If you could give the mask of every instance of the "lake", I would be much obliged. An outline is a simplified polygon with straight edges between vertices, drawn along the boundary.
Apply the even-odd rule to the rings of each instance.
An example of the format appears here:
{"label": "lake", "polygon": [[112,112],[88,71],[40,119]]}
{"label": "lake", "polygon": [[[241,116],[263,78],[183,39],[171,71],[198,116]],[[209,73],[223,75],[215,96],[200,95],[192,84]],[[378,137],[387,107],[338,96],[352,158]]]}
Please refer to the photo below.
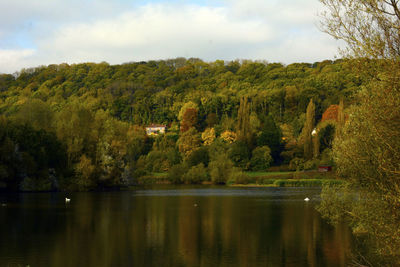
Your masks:
{"label": "lake", "polygon": [[[316,188],[236,188],[212,186],[156,186],[129,191],[116,192],[42,193],[0,194],[0,203],[7,203],[0,206],[0,266],[55,266],[87,267],[114,266],[345,266],[349,263],[348,255],[351,250],[353,238],[348,228],[344,225],[335,228],[323,221],[314,207],[318,204],[320,189]],[[65,203],[66,196],[72,199],[69,203]],[[305,196],[312,199],[308,202],[304,201]]]}

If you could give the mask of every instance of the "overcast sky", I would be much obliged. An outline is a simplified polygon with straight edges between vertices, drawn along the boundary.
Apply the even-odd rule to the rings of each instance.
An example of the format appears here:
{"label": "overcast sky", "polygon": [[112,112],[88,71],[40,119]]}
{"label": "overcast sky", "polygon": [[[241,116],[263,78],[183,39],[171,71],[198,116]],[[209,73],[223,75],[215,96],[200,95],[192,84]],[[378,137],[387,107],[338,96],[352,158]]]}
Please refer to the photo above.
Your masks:
{"label": "overcast sky", "polygon": [[334,39],[318,30],[318,15],[322,7],[318,0],[225,0],[209,1],[205,0],[179,1],[156,0],[152,1],[124,0],[0,0],[0,73],[12,73],[23,68],[62,63],[99,62],[105,61],[111,64],[116,64],[133,61],[165,59],[180,57],[196,57],[207,61],[245,59],[266,60],[270,62],[281,62],[287,64],[295,62],[312,62],[335,58],[338,44]]}

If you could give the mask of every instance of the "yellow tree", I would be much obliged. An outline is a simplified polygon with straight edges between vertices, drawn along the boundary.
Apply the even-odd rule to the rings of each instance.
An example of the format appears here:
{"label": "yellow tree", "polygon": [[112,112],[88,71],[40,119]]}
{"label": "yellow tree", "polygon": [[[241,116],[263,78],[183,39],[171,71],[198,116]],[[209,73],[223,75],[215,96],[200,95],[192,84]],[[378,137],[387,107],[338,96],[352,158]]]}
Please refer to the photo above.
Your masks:
{"label": "yellow tree", "polygon": [[216,137],[214,128],[207,128],[201,135],[202,140],[204,145],[209,145],[213,143]]}
{"label": "yellow tree", "polygon": [[200,147],[201,141],[199,134],[196,129],[192,127],[188,130],[180,135],[180,137],[177,142],[179,150],[185,157],[189,156],[193,151]]}

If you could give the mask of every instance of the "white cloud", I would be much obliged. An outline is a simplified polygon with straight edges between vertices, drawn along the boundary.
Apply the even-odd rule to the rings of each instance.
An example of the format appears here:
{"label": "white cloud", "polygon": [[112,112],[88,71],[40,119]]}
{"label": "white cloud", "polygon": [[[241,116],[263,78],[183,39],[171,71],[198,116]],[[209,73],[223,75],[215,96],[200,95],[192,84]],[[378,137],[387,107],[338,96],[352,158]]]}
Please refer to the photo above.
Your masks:
{"label": "white cloud", "polygon": [[36,58],[44,60],[48,64],[52,60],[57,62],[106,61],[113,63],[158,58],[169,58],[179,56],[198,57],[209,59],[227,56],[223,54],[215,54],[215,51],[228,51],[236,47],[250,46],[272,40],[275,30],[257,20],[250,19],[237,21],[230,18],[227,9],[192,6],[177,7],[157,4],[159,5],[148,5],[135,11],[126,12],[112,19],[100,20],[93,23],[84,23],[72,24],[60,28],[52,34],[38,41],[38,53]]}
{"label": "white cloud", "polygon": [[[21,14],[32,20],[33,25],[29,31],[35,50],[2,50],[15,52],[16,58],[8,57],[0,61],[0,71],[12,72],[21,68],[56,63],[100,62],[105,61],[113,64],[131,61],[174,58],[179,56],[190,57],[197,57],[207,60],[223,59],[232,60],[237,58],[262,59],[287,63],[298,61],[305,61],[309,62],[332,58],[336,51],[336,43],[316,29],[314,25],[319,6],[318,1],[308,0],[249,0],[245,1],[235,0],[223,0],[222,5],[216,6],[201,6],[194,4],[172,3],[156,3],[133,7],[120,4],[113,5],[104,0],[93,2],[82,1],[82,9],[75,8],[80,2],[76,0],[67,1],[55,0],[28,1],[28,9],[22,9]],[[0,32],[7,32],[2,36],[11,35],[10,28],[0,24]],[[6,1],[9,5],[17,6],[22,4],[22,0]],[[39,15],[43,17],[39,20],[33,19]],[[13,25],[23,22],[17,19]],[[84,12],[89,12],[89,17],[84,16]],[[53,13],[47,9],[56,9]],[[6,12],[0,10],[0,15]],[[28,13],[31,7],[32,14]],[[0,17],[0,23],[4,20]],[[63,14],[62,18],[57,18]]]}
{"label": "white cloud", "polygon": [[12,50],[8,50],[0,49],[0,73],[5,73],[13,71],[20,70],[22,67],[20,63],[21,61],[25,61],[28,58],[34,54],[34,50],[30,49]]}

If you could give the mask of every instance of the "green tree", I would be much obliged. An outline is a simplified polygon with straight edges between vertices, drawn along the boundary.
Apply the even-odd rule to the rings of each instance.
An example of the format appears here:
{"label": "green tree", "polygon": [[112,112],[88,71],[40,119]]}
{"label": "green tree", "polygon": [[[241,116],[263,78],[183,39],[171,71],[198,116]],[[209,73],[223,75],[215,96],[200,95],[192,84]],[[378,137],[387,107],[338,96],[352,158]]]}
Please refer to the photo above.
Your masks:
{"label": "green tree", "polygon": [[243,141],[237,141],[230,146],[228,153],[229,157],[235,165],[235,166],[240,168],[243,169],[248,169],[249,165],[250,155],[250,151],[248,145]]}
{"label": "green tree", "polygon": [[48,104],[39,99],[33,99],[29,100],[20,107],[20,109],[16,115],[16,120],[21,123],[25,123],[30,125],[37,130],[42,129],[48,131],[52,131],[54,130],[53,126],[54,122],[54,115],[50,108]]}
{"label": "green tree", "polygon": [[199,148],[201,144],[201,140],[199,134],[196,129],[192,127],[188,130],[182,133],[179,138],[177,143],[178,145],[179,150],[182,154],[185,157],[189,156],[192,152]]}
{"label": "green tree", "polygon": [[247,144],[251,144],[252,140],[252,131],[250,123],[250,106],[249,99],[246,97],[242,97],[240,100],[240,105],[238,110],[236,131],[238,140],[246,142]]}
{"label": "green tree", "polygon": [[225,184],[228,180],[233,170],[233,164],[231,160],[224,154],[220,154],[212,161],[210,163],[208,168],[211,179],[212,182],[216,184]]}
{"label": "green tree", "polygon": [[267,116],[263,118],[261,129],[257,136],[257,147],[268,146],[271,151],[271,155],[275,163],[280,162],[280,154],[283,150],[282,139],[282,132],[279,126],[275,122],[272,116]]}
{"label": "green tree", "polygon": [[311,159],[313,156],[313,150],[312,133],[314,129],[315,121],[315,106],[312,99],[310,99],[310,101],[307,107],[306,116],[306,120],[303,128],[302,135],[303,139],[304,137],[304,157],[307,159]]}
{"label": "green tree", "polygon": [[[328,8],[322,27],[328,33],[338,39],[344,40],[347,44],[347,56],[357,58],[357,71],[362,75],[370,75],[372,79],[359,94],[358,99],[359,104],[348,109],[349,117],[334,144],[333,149],[338,170],[338,174],[347,179],[351,188],[356,188],[361,196],[357,201],[346,202],[339,208],[355,226],[361,226],[369,233],[371,238],[375,241],[376,253],[390,262],[384,265],[400,265],[400,237],[398,225],[400,218],[399,206],[400,182],[400,108],[400,83],[398,78],[400,71],[399,53],[400,35],[400,14],[398,1],[362,1],[320,0]],[[323,207],[329,207],[330,194],[326,194],[324,199],[327,203],[322,203]],[[342,191],[337,196],[345,196]]]}
{"label": "green tree", "polygon": [[269,167],[272,161],[271,152],[271,151],[268,146],[261,146],[263,147],[259,147],[255,148],[252,152],[251,163],[251,169],[254,171],[266,171]]}

